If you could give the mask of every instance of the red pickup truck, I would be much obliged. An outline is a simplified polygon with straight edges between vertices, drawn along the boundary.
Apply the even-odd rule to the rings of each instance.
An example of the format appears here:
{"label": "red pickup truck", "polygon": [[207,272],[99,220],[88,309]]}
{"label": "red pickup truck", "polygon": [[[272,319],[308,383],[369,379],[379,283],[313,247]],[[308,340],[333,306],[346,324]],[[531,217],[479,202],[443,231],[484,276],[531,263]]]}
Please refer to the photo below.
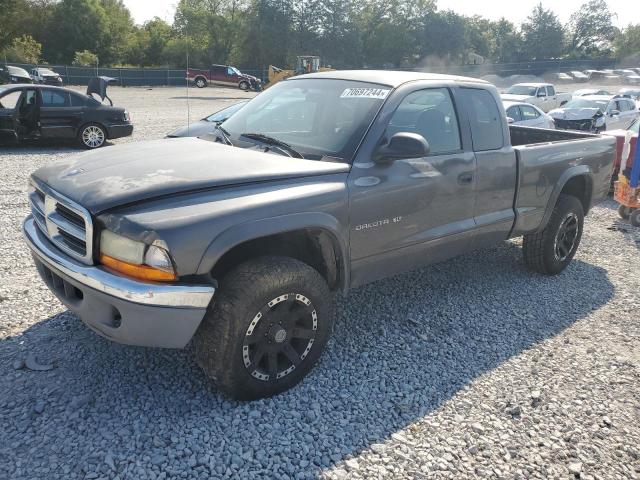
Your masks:
{"label": "red pickup truck", "polygon": [[199,88],[203,88],[210,84],[216,85],[236,87],[246,91],[251,90],[260,91],[262,88],[261,80],[253,76],[241,73],[236,67],[224,65],[211,65],[208,70],[187,68],[187,81],[192,82]]}

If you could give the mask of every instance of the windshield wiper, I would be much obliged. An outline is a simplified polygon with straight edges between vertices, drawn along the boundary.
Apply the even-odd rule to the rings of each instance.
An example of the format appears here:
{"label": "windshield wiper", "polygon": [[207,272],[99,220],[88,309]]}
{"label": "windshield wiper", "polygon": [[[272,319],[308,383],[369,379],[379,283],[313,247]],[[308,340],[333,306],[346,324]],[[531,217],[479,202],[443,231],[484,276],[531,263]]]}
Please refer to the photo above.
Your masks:
{"label": "windshield wiper", "polygon": [[294,156],[301,159],[305,158],[304,156],[290,145],[276,138],[260,133],[253,133],[249,132],[247,133],[242,133],[240,136],[260,141],[268,145],[278,147],[290,156]]}
{"label": "windshield wiper", "polygon": [[220,134],[218,138],[222,138],[225,144],[233,146],[233,144],[229,136],[229,132],[221,126],[221,123],[216,123],[214,129],[215,130],[219,132]]}

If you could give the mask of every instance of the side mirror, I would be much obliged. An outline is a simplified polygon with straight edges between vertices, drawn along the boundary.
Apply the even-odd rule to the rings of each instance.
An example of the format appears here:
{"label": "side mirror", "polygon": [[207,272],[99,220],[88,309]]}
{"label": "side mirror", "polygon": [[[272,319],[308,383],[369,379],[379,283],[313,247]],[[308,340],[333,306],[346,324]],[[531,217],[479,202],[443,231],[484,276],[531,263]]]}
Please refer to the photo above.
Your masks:
{"label": "side mirror", "polygon": [[427,140],[421,135],[415,133],[405,132],[400,132],[393,135],[387,143],[378,147],[374,153],[374,161],[381,163],[391,162],[398,159],[413,158],[421,158],[427,156],[430,150]]}
{"label": "side mirror", "polygon": [[620,114],[620,111],[616,109],[615,109],[610,112],[610,116],[616,116]]}
{"label": "side mirror", "polygon": [[507,120],[508,124],[512,124],[516,122],[515,121],[512,117],[507,117]]}

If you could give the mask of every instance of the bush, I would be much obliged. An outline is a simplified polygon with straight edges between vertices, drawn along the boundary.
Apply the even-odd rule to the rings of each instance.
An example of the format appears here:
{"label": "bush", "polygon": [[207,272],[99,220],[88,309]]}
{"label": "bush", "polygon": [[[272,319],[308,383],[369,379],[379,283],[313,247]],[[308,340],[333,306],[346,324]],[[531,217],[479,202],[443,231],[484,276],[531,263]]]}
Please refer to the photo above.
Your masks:
{"label": "bush", "polygon": [[75,66],[96,66],[98,62],[98,56],[94,53],[87,50],[81,51],[76,51],[74,55],[74,59],[72,63]]}
{"label": "bush", "polygon": [[0,52],[0,58],[5,59],[9,62],[28,64],[36,64],[39,62],[42,46],[29,35],[22,35],[24,36],[14,38],[9,46],[4,49]]}

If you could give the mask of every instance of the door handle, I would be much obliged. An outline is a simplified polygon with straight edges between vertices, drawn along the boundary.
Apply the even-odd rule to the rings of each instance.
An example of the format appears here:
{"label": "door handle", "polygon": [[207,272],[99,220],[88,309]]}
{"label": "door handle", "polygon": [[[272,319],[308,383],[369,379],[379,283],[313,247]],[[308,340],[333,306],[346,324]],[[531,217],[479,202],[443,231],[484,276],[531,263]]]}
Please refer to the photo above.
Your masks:
{"label": "door handle", "polygon": [[465,173],[461,173],[458,177],[458,184],[463,185],[468,185],[472,183],[473,181],[473,173],[471,172],[463,172]]}

